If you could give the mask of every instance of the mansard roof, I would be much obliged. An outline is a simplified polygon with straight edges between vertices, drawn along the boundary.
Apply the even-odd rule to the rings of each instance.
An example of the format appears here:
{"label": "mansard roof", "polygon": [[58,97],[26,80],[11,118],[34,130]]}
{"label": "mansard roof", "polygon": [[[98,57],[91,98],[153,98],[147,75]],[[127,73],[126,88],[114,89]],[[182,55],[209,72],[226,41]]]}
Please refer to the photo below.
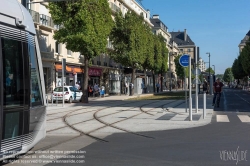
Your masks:
{"label": "mansard roof", "polygon": [[[156,18],[150,18],[151,23],[153,24],[155,28],[162,28],[161,25],[161,24],[165,27],[166,27],[167,30],[168,28],[160,19]],[[164,29],[164,28],[163,27],[163,29]]]}
{"label": "mansard roof", "polygon": [[170,32],[171,36],[172,36],[171,41],[171,42],[173,41],[179,46],[191,45],[195,45],[195,44],[191,39],[187,33],[187,38],[185,42],[184,35],[185,32]]}

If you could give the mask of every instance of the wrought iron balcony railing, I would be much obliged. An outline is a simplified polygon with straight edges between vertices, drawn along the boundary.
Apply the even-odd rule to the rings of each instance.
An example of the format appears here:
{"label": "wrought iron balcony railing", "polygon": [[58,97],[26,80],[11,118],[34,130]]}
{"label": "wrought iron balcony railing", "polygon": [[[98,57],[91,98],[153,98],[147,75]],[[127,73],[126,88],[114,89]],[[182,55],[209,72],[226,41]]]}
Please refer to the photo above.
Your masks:
{"label": "wrought iron balcony railing", "polygon": [[110,2],[109,5],[110,3],[110,9],[111,7],[112,11],[117,12],[119,12],[121,9],[116,5],[114,3]]}

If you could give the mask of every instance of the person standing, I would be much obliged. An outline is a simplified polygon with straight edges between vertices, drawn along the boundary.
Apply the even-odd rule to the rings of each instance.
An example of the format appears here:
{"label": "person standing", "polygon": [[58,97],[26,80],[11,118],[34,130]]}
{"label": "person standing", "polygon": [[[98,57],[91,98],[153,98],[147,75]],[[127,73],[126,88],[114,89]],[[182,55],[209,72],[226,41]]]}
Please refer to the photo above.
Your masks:
{"label": "person standing", "polygon": [[218,93],[218,105],[219,107],[220,100],[222,89],[223,85],[224,86],[222,82],[220,82],[220,78],[217,78],[216,82],[213,84],[213,90],[214,94],[212,107],[213,105],[214,107],[216,97]]}
{"label": "person standing", "polygon": [[93,90],[92,85],[89,85],[88,88],[88,97],[92,96],[93,94]]}
{"label": "person standing", "polygon": [[126,81],[125,86],[125,95],[128,95],[128,83]]}
{"label": "person standing", "polygon": [[94,95],[95,97],[96,93],[98,96],[99,91],[99,87],[97,83],[95,83],[94,88],[93,96]]}
{"label": "person standing", "polygon": [[208,84],[206,80],[204,80],[203,87],[203,92],[204,92],[208,93]]}
{"label": "person standing", "polygon": [[159,90],[160,86],[159,82],[157,82],[156,87],[157,89],[157,93],[159,93]]}
{"label": "person standing", "polygon": [[144,84],[142,80],[141,86],[142,94],[145,93],[144,90],[145,86],[144,88]]}
{"label": "person standing", "polygon": [[75,85],[75,87],[78,91],[80,89],[80,85],[76,82]]}

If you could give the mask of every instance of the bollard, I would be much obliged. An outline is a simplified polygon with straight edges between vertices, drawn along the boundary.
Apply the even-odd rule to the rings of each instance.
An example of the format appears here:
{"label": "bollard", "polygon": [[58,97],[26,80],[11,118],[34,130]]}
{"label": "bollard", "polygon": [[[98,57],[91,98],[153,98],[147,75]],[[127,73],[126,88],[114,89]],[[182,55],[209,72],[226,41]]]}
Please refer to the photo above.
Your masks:
{"label": "bollard", "polygon": [[206,113],[206,92],[204,92],[203,99],[203,119],[205,119]]}

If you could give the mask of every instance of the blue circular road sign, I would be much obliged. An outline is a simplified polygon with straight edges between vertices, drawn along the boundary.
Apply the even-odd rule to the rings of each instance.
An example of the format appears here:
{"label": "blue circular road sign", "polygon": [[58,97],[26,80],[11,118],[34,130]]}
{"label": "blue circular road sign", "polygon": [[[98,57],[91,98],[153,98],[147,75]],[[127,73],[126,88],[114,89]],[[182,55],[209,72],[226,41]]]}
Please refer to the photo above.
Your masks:
{"label": "blue circular road sign", "polygon": [[189,55],[183,54],[185,55],[183,55],[179,58],[179,62],[181,66],[186,67],[190,66],[189,65]]}

